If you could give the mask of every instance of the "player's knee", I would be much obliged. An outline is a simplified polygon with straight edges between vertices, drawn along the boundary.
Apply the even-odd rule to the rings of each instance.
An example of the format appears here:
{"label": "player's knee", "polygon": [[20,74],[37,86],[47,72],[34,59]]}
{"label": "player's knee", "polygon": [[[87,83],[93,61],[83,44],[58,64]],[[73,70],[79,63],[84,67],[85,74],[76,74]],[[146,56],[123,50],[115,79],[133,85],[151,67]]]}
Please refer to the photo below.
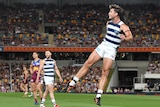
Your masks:
{"label": "player's knee", "polygon": [[40,92],[41,92],[41,88],[36,89]]}
{"label": "player's knee", "polygon": [[53,93],[53,89],[49,89],[49,91],[48,89],[49,93]]}
{"label": "player's knee", "polygon": [[35,86],[33,89],[32,87],[32,91],[36,91],[36,90]]}
{"label": "player's knee", "polygon": [[102,72],[102,76],[106,76],[106,78],[109,74],[109,70],[107,68],[105,71],[105,68]]}
{"label": "player's knee", "polygon": [[88,68],[91,67],[93,63],[91,62],[93,61],[87,60],[86,61],[84,65],[85,66]]}

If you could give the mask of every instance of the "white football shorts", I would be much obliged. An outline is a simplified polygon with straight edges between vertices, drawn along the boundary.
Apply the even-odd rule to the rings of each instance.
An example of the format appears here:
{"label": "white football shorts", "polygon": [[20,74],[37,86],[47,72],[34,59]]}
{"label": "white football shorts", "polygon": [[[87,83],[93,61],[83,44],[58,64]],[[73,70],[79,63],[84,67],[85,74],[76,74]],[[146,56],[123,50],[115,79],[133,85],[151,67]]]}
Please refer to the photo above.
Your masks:
{"label": "white football shorts", "polygon": [[96,50],[96,51],[100,56],[102,58],[109,58],[113,60],[115,60],[116,55],[117,51],[115,48],[103,42],[101,44],[97,46],[95,50]]}
{"label": "white football shorts", "polygon": [[54,77],[44,76],[44,79],[45,85],[54,84]]}

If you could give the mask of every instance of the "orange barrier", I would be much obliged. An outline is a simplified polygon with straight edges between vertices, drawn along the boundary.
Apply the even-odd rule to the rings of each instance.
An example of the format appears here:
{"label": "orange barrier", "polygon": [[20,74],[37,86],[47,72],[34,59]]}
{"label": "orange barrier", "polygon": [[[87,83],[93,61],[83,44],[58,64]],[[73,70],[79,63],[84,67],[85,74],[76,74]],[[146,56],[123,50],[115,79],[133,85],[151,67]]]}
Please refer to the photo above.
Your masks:
{"label": "orange barrier", "polygon": [[38,52],[43,52],[47,50],[51,51],[52,52],[91,52],[95,49],[93,48],[88,48],[82,47],[84,48],[70,47],[58,47],[60,48],[56,47],[21,47],[17,46],[19,47],[15,46],[5,46],[3,50],[5,51],[3,52],[35,52],[33,51]]}
{"label": "orange barrier", "polygon": [[[39,52],[43,52],[47,50],[49,50],[53,52],[91,52],[95,49],[94,48],[86,47],[28,47],[12,46],[5,46],[3,50],[5,52],[35,52],[33,51]],[[140,48],[136,47],[138,48],[134,47],[122,47],[118,49],[118,52],[160,52],[160,47],[148,47],[150,48],[146,47],[138,47]]]}
{"label": "orange barrier", "polygon": [[122,47],[124,48],[120,48],[119,47],[118,52],[160,52],[160,47]]}

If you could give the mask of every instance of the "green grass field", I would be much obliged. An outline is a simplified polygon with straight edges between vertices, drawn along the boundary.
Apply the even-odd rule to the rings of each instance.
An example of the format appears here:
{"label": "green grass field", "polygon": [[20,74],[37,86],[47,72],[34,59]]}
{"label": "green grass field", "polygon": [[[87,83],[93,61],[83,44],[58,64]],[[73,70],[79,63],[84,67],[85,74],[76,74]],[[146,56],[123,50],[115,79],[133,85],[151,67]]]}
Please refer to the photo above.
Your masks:
{"label": "green grass field", "polygon": [[[101,101],[102,105],[101,107],[160,107],[160,96],[148,95],[135,95],[117,94],[103,94],[102,99]],[[60,107],[99,107],[94,103],[93,99],[95,95],[96,94],[82,94],[64,93],[55,93],[56,100]],[[0,107],[39,107],[39,105],[34,105],[34,102],[33,97],[29,98],[24,98],[22,97],[23,93],[0,93]],[[49,98],[50,97],[48,97],[45,104],[46,106],[47,107],[53,107]]]}

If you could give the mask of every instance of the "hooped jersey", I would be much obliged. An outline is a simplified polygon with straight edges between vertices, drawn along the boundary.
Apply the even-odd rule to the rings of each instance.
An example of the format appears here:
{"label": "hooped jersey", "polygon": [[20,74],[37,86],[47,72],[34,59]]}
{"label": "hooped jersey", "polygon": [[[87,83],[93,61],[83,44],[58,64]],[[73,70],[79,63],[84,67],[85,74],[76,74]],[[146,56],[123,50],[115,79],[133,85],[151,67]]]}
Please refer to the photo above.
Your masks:
{"label": "hooped jersey", "polygon": [[44,76],[54,77],[55,73],[55,68],[54,70],[55,64],[54,59],[49,59],[45,58],[44,61],[45,59],[45,63],[43,68],[44,72]]}
{"label": "hooped jersey", "polygon": [[109,43],[107,44],[111,44],[109,45],[115,48],[118,48],[119,47],[121,42],[120,35],[123,34],[123,33],[120,28],[121,25],[125,23],[122,21],[120,21],[120,22],[116,24],[111,21],[109,22],[108,23],[106,28],[107,32],[107,33],[104,39],[104,42]]}

